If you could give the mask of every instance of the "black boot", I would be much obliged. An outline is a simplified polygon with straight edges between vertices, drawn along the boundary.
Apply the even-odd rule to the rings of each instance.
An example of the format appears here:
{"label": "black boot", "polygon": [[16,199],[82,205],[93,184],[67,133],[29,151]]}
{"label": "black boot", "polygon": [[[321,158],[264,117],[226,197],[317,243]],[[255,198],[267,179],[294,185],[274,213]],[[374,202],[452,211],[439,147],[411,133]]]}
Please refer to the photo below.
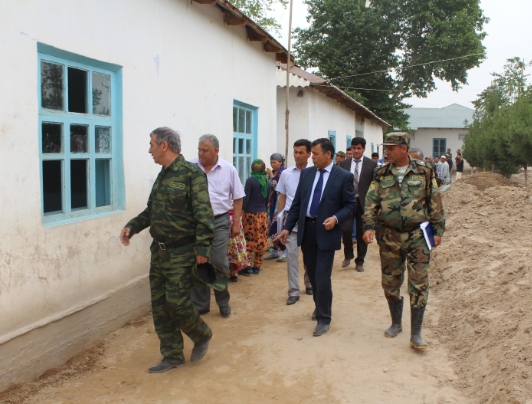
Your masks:
{"label": "black boot", "polygon": [[397,336],[402,330],[402,322],[403,302],[404,300],[402,296],[400,302],[392,301],[388,301],[389,308],[392,319],[392,324],[385,332],[385,337],[389,338],[393,338]]}
{"label": "black boot", "polygon": [[421,308],[411,308],[411,333],[410,346],[415,349],[421,350],[425,350],[428,346],[421,336],[421,332],[425,307]]}

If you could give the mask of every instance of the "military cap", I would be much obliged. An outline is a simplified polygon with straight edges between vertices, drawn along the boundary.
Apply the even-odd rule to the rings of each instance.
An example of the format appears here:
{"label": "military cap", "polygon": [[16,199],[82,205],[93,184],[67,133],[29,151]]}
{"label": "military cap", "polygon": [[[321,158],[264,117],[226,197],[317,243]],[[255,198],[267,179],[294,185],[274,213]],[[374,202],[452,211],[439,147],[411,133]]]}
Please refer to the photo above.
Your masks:
{"label": "military cap", "polygon": [[383,145],[385,146],[398,145],[408,145],[408,141],[409,137],[407,132],[393,132],[386,135],[385,138]]}
{"label": "military cap", "polygon": [[228,278],[226,274],[221,270],[216,267],[210,262],[205,262],[207,263],[195,265],[192,272],[195,278],[200,282],[216,290],[221,291],[227,288],[227,284]]}
{"label": "military cap", "polygon": [[344,158],[345,158],[346,154],[342,151],[338,151],[336,154],[341,157]]}

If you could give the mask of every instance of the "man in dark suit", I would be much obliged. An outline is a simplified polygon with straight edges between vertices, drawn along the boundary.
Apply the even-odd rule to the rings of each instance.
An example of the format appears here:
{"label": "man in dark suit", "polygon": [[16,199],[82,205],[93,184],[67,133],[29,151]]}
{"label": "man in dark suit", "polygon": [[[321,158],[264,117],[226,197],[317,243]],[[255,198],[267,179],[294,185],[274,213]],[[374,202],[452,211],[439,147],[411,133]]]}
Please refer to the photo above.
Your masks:
{"label": "man in dark suit", "polygon": [[331,276],[335,250],[339,250],[341,246],[341,224],[353,216],[355,209],[355,197],[353,185],[353,175],[334,164],[333,157],[335,152],[333,144],[328,139],[322,138],[314,141],[311,148],[314,167],[304,169],[301,173],[300,179],[292,205],[290,209],[283,230],[277,238],[283,242],[295,226],[298,225],[297,243],[302,249],[303,259],[314,293],[315,310],[312,317],[317,320],[317,325],[313,333],[314,336],[321,336],[329,330],[331,319],[332,291]]}
{"label": "man in dark suit", "polygon": [[342,227],[342,239],[344,247],[344,259],[342,263],[342,268],[349,266],[351,261],[354,257],[354,253],[352,237],[353,220],[356,219],[357,256],[355,260],[356,268],[357,272],[364,272],[364,261],[367,251],[367,245],[362,239],[364,231],[363,228],[362,216],[364,212],[364,203],[367,192],[374,176],[374,170],[377,166],[377,162],[367,157],[363,156],[366,144],[366,139],[359,137],[354,137],[351,143],[352,157],[345,160],[340,163],[340,167],[352,173],[354,178],[354,186],[356,198],[356,208],[355,219],[351,218],[345,222]]}

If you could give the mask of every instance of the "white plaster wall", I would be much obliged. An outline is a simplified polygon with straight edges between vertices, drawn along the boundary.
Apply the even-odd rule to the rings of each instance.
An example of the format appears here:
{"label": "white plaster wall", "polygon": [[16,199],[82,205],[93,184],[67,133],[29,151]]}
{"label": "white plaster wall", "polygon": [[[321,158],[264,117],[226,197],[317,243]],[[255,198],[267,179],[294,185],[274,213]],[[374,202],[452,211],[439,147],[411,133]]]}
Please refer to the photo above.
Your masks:
{"label": "white plaster wall", "polygon": [[425,129],[420,129],[416,130],[413,136],[411,136],[410,146],[420,148],[423,152],[425,156],[432,156],[433,144],[433,138],[447,138],[447,148],[450,148],[453,156],[453,164],[457,149],[462,149],[463,141],[459,139],[459,134],[464,134],[468,133],[468,129],[448,129],[429,128]]}
{"label": "white plaster wall", "polygon": [[382,146],[383,140],[383,127],[367,119],[364,122],[364,137],[366,140],[366,145],[365,156],[371,158],[372,149],[371,145],[374,144],[374,151],[379,153],[379,158],[383,158],[383,150]]}
{"label": "white plaster wall", "polygon": [[[187,159],[196,156],[197,138],[204,133],[214,133],[221,139],[221,157],[232,161],[232,108],[234,99],[259,107],[258,149],[267,154],[275,151],[276,106],[275,55],[263,52],[261,44],[247,41],[244,27],[227,27],[218,8],[191,3],[187,0],[119,0],[113,1],[23,0],[15,2],[0,0],[0,54],[6,63],[0,64],[0,156],[5,175],[0,176],[1,201],[0,253],[0,345],[23,332],[58,319],[108,296],[124,287],[127,283],[147,276],[150,238],[147,232],[134,237],[129,248],[121,247],[117,237],[124,223],[144,209],[153,182],[159,170],[148,153],[149,132],[164,124],[182,132],[183,153]],[[87,57],[123,66],[123,146],[126,196],[126,209],[106,217],[92,218],[66,225],[44,226],[41,220],[41,198],[38,141],[38,107],[37,46],[38,42]],[[132,306],[145,304],[149,299],[147,289]]]}
{"label": "white plaster wall", "polygon": [[[314,140],[309,135],[309,94],[312,90],[308,88],[290,88],[289,103],[290,114],[288,151],[287,162],[287,167],[295,164],[293,157],[293,144],[296,140],[304,138]],[[285,155],[286,143],[286,131],[285,127],[286,107],[286,88],[277,88],[277,151]],[[297,92],[303,90],[303,97],[297,97]],[[269,156],[264,156],[265,161],[269,161]]]}
{"label": "white plaster wall", "polygon": [[355,137],[355,112],[336,101],[313,89],[310,89],[309,100],[309,131],[310,139],[314,140],[323,137],[328,138],[328,130],[336,131],[336,151],[345,151],[347,147],[346,140],[346,136]]}

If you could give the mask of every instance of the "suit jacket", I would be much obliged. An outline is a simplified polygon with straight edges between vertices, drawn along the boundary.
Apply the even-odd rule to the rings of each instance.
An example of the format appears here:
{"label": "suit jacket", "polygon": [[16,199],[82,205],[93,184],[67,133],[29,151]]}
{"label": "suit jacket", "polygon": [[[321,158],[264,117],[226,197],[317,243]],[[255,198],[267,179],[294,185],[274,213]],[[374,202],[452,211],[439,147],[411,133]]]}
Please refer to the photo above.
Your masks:
{"label": "suit jacket", "polygon": [[[373,180],[374,176],[374,171],[377,166],[377,162],[369,158],[364,156],[362,164],[362,169],[359,176],[359,183],[358,190],[360,203],[363,211],[365,204],[365,198],[370,185]],[[353,158],[351,157],[341,162],[340,163],[340,167],[350,172]]]}
{"label": "suit jacket", "polygon": [[[318,210],[316,222],[317,241],[318,245],[321,250],[339,250],[341,247],[341,224],[350,217],[354,216],[356,207],[356,203],[353,183],[354,179],[352,174],[335,165],[333,165],[323,192]],[[317,169],[313,166],[302,170],[296,193],[283,228],[291,232],[297,223],[298,224],[297,245],[301,246],[305,229],[305,219],[308,206]],[[332,230],[327,231],[323,225],[324,220],[332,216],[336,216],[338,223]]]}

